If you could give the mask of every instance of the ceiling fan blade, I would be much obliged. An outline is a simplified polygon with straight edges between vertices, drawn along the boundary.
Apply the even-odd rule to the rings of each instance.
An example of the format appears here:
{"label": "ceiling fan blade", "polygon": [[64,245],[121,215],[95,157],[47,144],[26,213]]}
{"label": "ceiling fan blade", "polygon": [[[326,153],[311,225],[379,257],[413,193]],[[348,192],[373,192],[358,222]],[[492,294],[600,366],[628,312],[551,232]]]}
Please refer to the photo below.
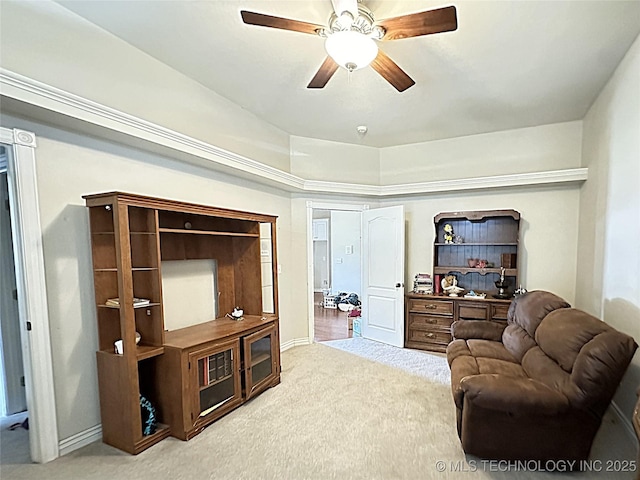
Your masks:
{"label": "ceiling fan blade", "polygon": [[319,69],[316,74],[306,88],[323,88],[338,69],[338,65],[329,55],[327,57]]}
{"label": "ceiling fan blade", "polygon": [[455,6],[446,7],[388,19],[378,22],[378,25],[384,28],[386,32],[382,40],[394,40],[438,33],[457,30],[457,19]]}
{"label": "ceiling fan blade", "polygon": [[348,11],[356,19],[358,12],[357,0],[331,0],[336,16],[340,16],[341,13]]}
{"label": "ceiling fan blade", "polygon": [[390,83],[395,88],[400,92],[402,92],[414,85],[415,81],[410,77],[392,60],[381,50],[379,50],[377,55],[371,64],[372,68]]}
{"label": "ceiling fan blade", "polygon": [[244,23],[247,24],[275,28],[311,34],[318,34],[318,31],[323,28],[322,26],[301,21],[252,12],[242,10],[241,15]]}

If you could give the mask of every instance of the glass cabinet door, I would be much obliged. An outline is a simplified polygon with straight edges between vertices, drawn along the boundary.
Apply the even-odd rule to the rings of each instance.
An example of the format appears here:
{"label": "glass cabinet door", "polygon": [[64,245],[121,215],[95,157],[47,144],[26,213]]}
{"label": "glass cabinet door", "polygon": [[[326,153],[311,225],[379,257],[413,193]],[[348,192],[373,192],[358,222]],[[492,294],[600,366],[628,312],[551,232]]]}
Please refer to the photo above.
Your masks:
{"label": "glass cabinet door", "polygon": [[241,402],[241,388],[239,370],[239,340],[233,340],[228,342],[190,354],[189,360],[192,371],[192,385],[198,386],[194,390],[192,421],[195,425],[206,416],[208,420],[212,414],[221,415]]}
{"label": "glass cabinet door", "polygon": [[263,390],[269,387],[277,375],[276,338],[276,330],[275,326],[271,326],[246,337],[243,339],[245,372],[244,377],[245,381],[246,397],[248,399]]}

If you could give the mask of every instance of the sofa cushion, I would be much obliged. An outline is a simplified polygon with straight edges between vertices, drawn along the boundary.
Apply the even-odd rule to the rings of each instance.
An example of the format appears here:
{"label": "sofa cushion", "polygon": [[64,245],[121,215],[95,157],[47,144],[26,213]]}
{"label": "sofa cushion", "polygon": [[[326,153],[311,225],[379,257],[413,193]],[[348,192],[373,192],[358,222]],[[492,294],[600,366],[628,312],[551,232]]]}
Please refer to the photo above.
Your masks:
{"label": "sofa cushion", "polygon": [[502,336],[502,341],[506,349],[519,361],[521,361],[523,357],[528,350],[536,345],[535,340],[523,328],[516,324],[511,324],[506,327]]}
{"label": "sofa cushion", "polygon": [[575,361],[584,346],[598,335],[612,329],[607,324],[585,312],[574,309],[552,311],[540,324],[536,332],[535,339],[542,350],[567,372],[571,373]]}
{"label": "sofa cushion", "polygon": [[578,393],[573,400],[575,404],[589,410],[598,415],[602,415],[606,409],[620,382],[628,365],[633,358],[637,345],[633,338],[629,336],[611,328],[595,337],[583,347],[574,364],[571,379]]}
{"label": "sofa cushion", "polygon": [[526,377],[518,378],[492,374],[487,375],[476,375],[463,378],[461,383],[464,396],[469,401],[485,409],[502,411],[508,414],[521,416],[528,415],[556,415],[567,411],[570,404],[564,395],[540,382]]}
{"label": "sofa cushion", "polygon": [[462,355],[454,360],[451,365],[451,383],[454,402],[459,409],[462,409],[463,393],[461,386],[461,380],[468,376],[473,376],[480,373],[476,359],[469,355]]}
{"label": "sofa cushion", "polygon": [[535,332],[542,320],[551,312],[558,309],[571,307],[568,303],[561,298],[549,292],[537,291],[520,296],[513,300],[508,312],[508,324],[515,323],[524,329],[532,338],[535,337]]}
{"label": "sofa cushion", "polygon": [[461,320],[453,323],[451,327],[452,331],[452,336],[456,339],[481,339],[497,341],[501,341],[502,336],[505,326],[492,321],[480,320],[466,321],[468,320]]}
{"label": "sofa cushion", "polygon": [[446,349],[447,360],[451,369],[453,363],[455,359],[461,356],[471,356],[471,353],[469,349],[465,340],[461,339],[457,339],[450,342]]}
{"label": "sofa cushion", "polygon": [[561,298],[549,292],[539,291],[534,291],[514,299],[510,305],[507,317],[508,325],[502,334],[502,341],[506,348],[519,362],[531,347],[536,345],[534,338],[538,326],[549,313],[556,310],[570,307],[570,305]]}
{"label": "sofa cushion", "polygon": [[480,374],[496,374],[513,377],[525,377],[527,376],[520,364],[509,361],[482,357],[477,357],[476,359],[478,366],[478,370]]}
{"label": "sofa cushion", "polygon": [[570,375],[565,371],[538,346],[530,349],[524,356],[521,363],[526,375],[543,383],[549,387],[557,389],[561,391],[569,397],[573,397],[570,390],[576,387],[571,382]]}
{"label": "sofa cushion", "polygon": [[466,342],[471,355],[475,357],[483,357],[503,360],[514,363],[519,363],[515,357],[508,351],[502,343],[495,341],[480,339],[471,339]]}

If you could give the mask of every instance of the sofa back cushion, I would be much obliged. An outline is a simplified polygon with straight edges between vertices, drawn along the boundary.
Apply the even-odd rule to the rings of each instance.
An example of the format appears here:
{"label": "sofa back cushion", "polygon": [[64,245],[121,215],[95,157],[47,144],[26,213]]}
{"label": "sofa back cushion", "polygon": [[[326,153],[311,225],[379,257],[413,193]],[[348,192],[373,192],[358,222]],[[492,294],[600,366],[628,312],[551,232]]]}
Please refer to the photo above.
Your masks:
{"label": "sofa back cushion", "polygon": [[[575,407],[590,408],[594,414],[601,415],[609,404],[622,377],[632,358],[637,346],[632,338],[614,329],[605,323],[585,312],[575,309],[562,309],[550,313],[540,324],[536,331],[535,338],[541,351],[550,360],[541,362],[550,366],[550,361],[567,374],[563,375],[556,372],[552,375],[557,379],[563,378],[567,375],[571,382],[561,381],[559,386]],[[527,357],[528,370],[537,370]]]}
{"label": "sofa back cushion", "polygon": [[528,350],[536,345],[535,336],[536,330],[544,318],[553,311],[570,307],[570,305],[561,298],[549,292],[543,291],[533,291],[512,300],[507,317],[508,324],[503,333],[502,340],[506,348],[520,362]]}
{"label": "sofa back cushion", "polygon": [[571,374],[576,359],[585,345],[604,332],[612,329],[605,323],[583,311],[571,308],[572,309],[557,310],[550,313],[539,326],[535,335],[536,342],[547,355],[557,362],[560,367],[567,372]]}

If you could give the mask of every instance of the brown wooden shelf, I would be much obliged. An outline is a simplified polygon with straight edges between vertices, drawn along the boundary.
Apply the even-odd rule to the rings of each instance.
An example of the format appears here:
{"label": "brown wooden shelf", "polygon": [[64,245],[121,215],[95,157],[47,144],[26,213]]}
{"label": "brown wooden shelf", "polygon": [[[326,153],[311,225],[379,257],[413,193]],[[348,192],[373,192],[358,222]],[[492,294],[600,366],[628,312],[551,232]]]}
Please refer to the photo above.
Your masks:
{"label": "brown wooden shelf", "polygon": [[[162,304],[155,302],[157,303],[152,303],[145,305],[135,306],[134,304],[134,309],[142,309],[150,307],[157,306],[161,305]],[[119,308],[121,307],[118,306],[114,306],[102,304],[101,304],[96,305],[100,308],[120,309]]]}
{"label": "brown wooden shelf", "polygon": [[[278,323],[276,216],[245,212],[116,192],[84,196],[88,208],[98,332],[97,362],[103,442],[135,455],[171,435],[187,440],[200,432],[204,427],[268,387],[279,384],[280,362]],[[192,260],[217,261],[216,275],[219,287],[217,302],[220,312],[228,312],[240,304],[247,314],[242,322],[225,318],[173,330],[165,329],[162,311],[168,296],[163,297],[161,260],[180,261],[188,269]],[[268,381],[253,386],[250,367],[243,365],[239,343],[264,330],[271,338],[274,367]],[[200,399],[198,376],[193,368],[202,357],[230,350],[233,358],[232,376],[224,375],[228,370],[215,370],[222,378],[203,388]],[[262,282],[261,231],[270,232],[272,313],[262,315],[263,293]],[[157,408],[159,424],[153,435],[143,436],[140,423],[142,416],[137,398],[142,394]],[[228,394],[228,398],[205,417],[198,418],[199,407],[215,403]],[[115,354],[114,342],[125,337],[124,354]],[[186,318],[192,315],[190,298],[181,308]],[[132,298],[148,299],[149,304],[133,305]],[[132,337],[138,331],[142,341],[137,346]]]}
{"label": "brown wooden shelf", "polygon": [[[139,345],[136,346],[136,356],[138,361],[160,355],[164,353],[164,346]],[[103,353],[119,357],[121,357],[124,355],[116,354],[114,350],[110,349],[111,350],[102,350]]]}
{"label": "brown wooden shelf", "polygon": [[217,231],[201,230],[183,229],[163,228],[159,228],[160,233],[190,234],[201,235],[227,236],[240,237],[259,237],[259,233],[249,233],[235,232]]}
{"label": "brown wooden shelf", "polygon": [[147,448],[170,436],[170,426],[161,423],[157,423],[157,427],[155,432],[151,435],[143,436],[142,439],[136,442],[133,453],[136,454],[141,452]]}
{"label": "brown wooden shelf", "polygon": [[[158,268],[156,267],[135,267],[130,270],[135,271],[151,271],[158,270]],[[96,268],[98,269],[94,269],[94,272],[117,272],[117,268]]]}
{"label": "brown wooden shelf", "polygon": [[467,246],[518,246],[518,242],[465,242],[461,243],[436,243],[433,245],[438,246],[462,247]]}
{"label": "brown wooden shelf", "polygon": [[234,372],[232,372],[232,373],[214,381],[206,385],[201,385],[199,389],[200,391],[205,390],[211,387],[231,378],[233,378],[234,374]]}
{"label": "brown wooden shelf", "polygon": [[161,346],[139,345],[136,346],[136,356],[139,361],[156,356],[160,355],[164,353],[164,348],[165,347]]}
{"label": "brown wooden shelf", "polygon": [[271,355],[269,353],[265,353],[255,357],[252,357],[252,361],[251,365],[252,367],[258,364],[271,359]]}
{"label": "brown wooden shelf", "polygon": [[[434,268],[434,274],[447,274],[450,272],[454,272],[463,274],[472,273],[478,273],[482,275],[491,274],[501,274],[501,268],[474,268],[458,266],[438,266]],[[518,270],[514,269],[505,269],[505,276],[516,276]]]}

